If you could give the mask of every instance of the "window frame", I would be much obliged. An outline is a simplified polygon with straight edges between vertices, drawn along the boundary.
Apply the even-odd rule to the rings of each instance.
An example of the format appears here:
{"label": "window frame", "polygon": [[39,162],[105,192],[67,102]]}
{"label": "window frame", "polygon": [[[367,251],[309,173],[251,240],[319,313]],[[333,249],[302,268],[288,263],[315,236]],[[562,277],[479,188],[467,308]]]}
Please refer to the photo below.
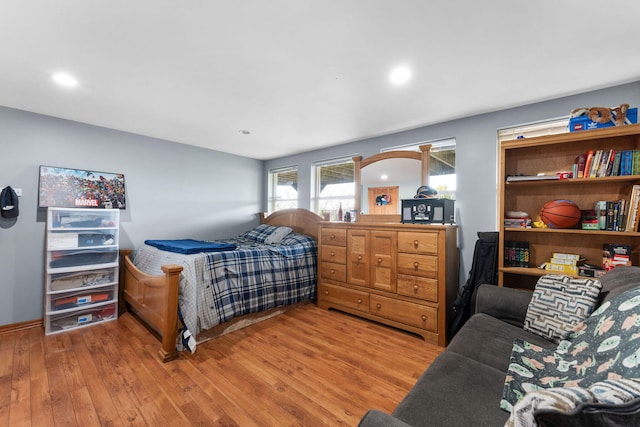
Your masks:
{"label": "window frame", "polygon": [[[284,198],[278,199],[277,182],[277,174],[296,171],[296,184],[299,184],[299,168],[297,164],[288,166],[273,168],[268,170],[268,195],[267,199],[268,204],[267,209],[268,213],[270,214],[279,210],[290,208],[297,208],[299,205],[299,192],[296,188],[296,195],[295,199],[291,198]],[[282,203],[283,202],[291,202],[292,206],[284,208],[276,209],[278,203]]]}
{"label": "window frame", "polygon": [[[343,213],[353,209],[355,201],[355,179],[350,183],[353,185],[352,194],[338,197],[320,197],[320,188],[321,182],[320,178],[321,168],[323,167],[350,163],[354,166],[353,156],[346,156],[342,157],[313,162],[311,171],[312,175],[313,191],[311,195],[311,199],[310,204],[313,211],[322,216],[323,212],[320,208],[321,201],[325,200],[335,200],[343,205]],[[334,221],[338,220],[337,212],[338,208],[334,209],[330,209],[328,212],[330,220]]]}

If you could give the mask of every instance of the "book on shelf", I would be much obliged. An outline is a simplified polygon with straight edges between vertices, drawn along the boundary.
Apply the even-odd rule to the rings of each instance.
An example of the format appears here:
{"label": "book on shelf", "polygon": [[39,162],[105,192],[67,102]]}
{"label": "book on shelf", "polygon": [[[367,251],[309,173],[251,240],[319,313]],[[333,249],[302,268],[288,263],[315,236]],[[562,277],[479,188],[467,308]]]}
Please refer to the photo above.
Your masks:
{"label": "book on shelf", "polygon": [[545,270],[557,273],[562,273],[578,275],[578,267],[574,265],[564,265],[554,264],[550,262],[546,262],[544,268]]}
{"label": "book on shelf", "polygon": [[586,153],[583,153],[578,156],[575,161],[576,166],[575,171],[576,169],[575,176],[577,178],[584,178],[584,174],[586,159]]}
{"label": "book on shelf", "polygon": [[625,150],[621,154],[620,167],[619,176],[625,176],[632,175],[633,154],[633,150]]}
{"label": "book on shelf", "polygon": [[632,201],[630,203],[628,218],[631,222],[628,227],[626,231],[635,232],[639,230],[640,224],[640,185],[634,185],[632,188],[632,199],[635,195],[635,199]]}
{"label": "book on shelf", "polygon": [[632,150],[632,170],[631,175],[636,175],[640,174],[640,150]]}
{"label": "book on shelf", "polygon": [[582,259],[581,255],[577,254],[563,253],[559,253],[555,252],[553,253],[552,254],[552,258],[559,259],[564,259],[578,261]]}
{"label": "book on shelf", "polygon": [[614,160],[611,172],[608,176],[619,176],[621,153],[622,152],[619,151],[615,152]]}
{"label": "book on shelf", "polygon": [[616,151],[612,149],[610,150],[609,151],[608,160],[601,176],[613,176],[613,168],[615,160]]}
{"label": "book on shelf", "polygon": [[557,273],[561,273],[578,275],[579,267],[584,264],[585,260],[580,254],[560,253],[553,253],[549,261],[545,262],[543,266],[545,270]]}
{"label": "book on shelf", "polygon": [[597,177],[597,172],[599,168],[599,164],[601,159],[602,154],[602,150],[596,150],[593,156],[593,157],[589,171],[588,179],[589,178],[593,178]]}
{"label": "book on shelf", "polygon": [[597,201],[594,206],[598,222],[598,229],[602,230],[623,232],[626,231],[635,231],[634,226],[637,222],[638,212],[638,202],[640,202],[640,186],[635,186],[631,193],[629,199],[624,199],[605,201]]}
{"label": "book on shelf", "polygon": [[639,204],[640,202],[640,185],[633,185],[631,192],[627,209],[627,215],[626,219],[625,230],[631,232],[637,231],[638,227],[638,218],[640,214]]}
{"label": "book on shelf", "polygon": [[505,228],[532,228],[532,222],[530,217],[517,218],[513,218],[505,217],[503,221]]}
{"label": "book on shelf", "polygon": [[622,150],[607,149],[603,150],[589,150],[585,153],[579,154],[576,158],[572,167],[574,178],[597,178],[613,176],[619,176],[640,175],[640,149],[630,150]]}
{"label": "book on shelf", "polygon": [[583,173],[584,178],[588,178],[589,177],[589,173],[593,159],[594,154],[594,150],[588,150],[586,154],[585,166],[584,171],[584,175]]}
{"label": "book on shelf", "polygon": [[530,253],[530,249],[529,242],[525,241],[504,241],[504,267],[529,267]]}
{"label": "book on shelf", "polygon": [[595,209],[598,219],[599,230],[606,230],[607,220],[607,202],[605,201],[597,201],[595,204]]}

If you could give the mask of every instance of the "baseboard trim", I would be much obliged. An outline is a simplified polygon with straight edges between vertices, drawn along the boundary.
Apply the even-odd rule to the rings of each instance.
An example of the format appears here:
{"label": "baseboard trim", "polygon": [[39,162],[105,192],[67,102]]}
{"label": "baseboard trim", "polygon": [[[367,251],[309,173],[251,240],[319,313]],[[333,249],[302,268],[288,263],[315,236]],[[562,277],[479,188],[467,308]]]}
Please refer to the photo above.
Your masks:
{"label": "baseboard trim", "polygon": [[16,332],[29,329],[36,328],[43,328],[43,319],[36,319],[29,321],[22,322],[6,325],[0,326],[0,335],[2,334]]}

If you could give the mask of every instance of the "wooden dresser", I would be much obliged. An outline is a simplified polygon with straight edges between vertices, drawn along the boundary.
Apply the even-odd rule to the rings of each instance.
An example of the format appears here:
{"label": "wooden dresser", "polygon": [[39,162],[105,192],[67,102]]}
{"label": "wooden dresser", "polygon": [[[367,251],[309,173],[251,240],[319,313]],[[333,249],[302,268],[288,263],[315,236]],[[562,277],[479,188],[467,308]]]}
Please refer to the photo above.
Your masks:
{"label": "wooden dresser", "polygon": [[458,291],[458,270],[457,227],[449,225],[420,225],[393,223],[378,224],[322,222],[320,226],[318,271],[319,275],[318,306],[325,309],[333,308],[421,335],[427,341],[443,346],[447,345],[447,333],[452,315],[452,306]]}

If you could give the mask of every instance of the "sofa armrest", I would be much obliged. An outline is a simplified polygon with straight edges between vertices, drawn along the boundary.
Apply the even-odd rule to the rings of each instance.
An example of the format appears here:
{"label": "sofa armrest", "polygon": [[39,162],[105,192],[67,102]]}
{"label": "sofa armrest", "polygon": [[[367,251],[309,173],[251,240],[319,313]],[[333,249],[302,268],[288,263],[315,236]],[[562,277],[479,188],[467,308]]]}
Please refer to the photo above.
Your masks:
{"label": "sofa armrest", "polygon": [[501,320],[516,326],[523,327],[529,303],[532,297],[532,293],[530,291],[484,284],[478,287],[476,298],[475,313],[484,313]]}
{"label": "sofa armrest", "polygon": [[378,410],[369,410],[360,421],[357,427],[411,427],[410,425],[390,415],[385,413]]}

